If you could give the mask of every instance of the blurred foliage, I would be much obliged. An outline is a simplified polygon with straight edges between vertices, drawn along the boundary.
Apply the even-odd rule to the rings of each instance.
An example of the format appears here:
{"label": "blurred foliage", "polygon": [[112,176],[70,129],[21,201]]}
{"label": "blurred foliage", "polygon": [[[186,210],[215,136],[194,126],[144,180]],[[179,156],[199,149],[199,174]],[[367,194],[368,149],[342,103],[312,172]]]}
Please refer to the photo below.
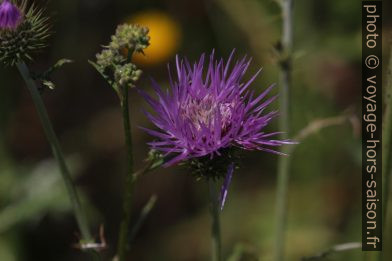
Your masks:
{"label": "blurred foliage", "polygon": [[[254,57],[250,73],[263,66],[263,72],[253,85],[258,93],[278,79],[278,69],[274,47],[278,45],[281,24],[279,6],[275,1],[255,0],[154,1],[96,0],[50,1],[46,9],[54,14],[54,33],[49,47],[32,66],[34,72],[43,72],[60,58],[68,57],[75,62],[58,71],[51,78],[57,89],[43,94],[56,130],[68,155],[79,155],[74,169],[76,184],[85,196],[95,231],[104,223],[108,249],[103,252],[105,258],[113,256],[121,211],[121,195],[124,152],[120,113],[115,96],[87,62],[107,41],[118,24],[127,21],[138,21],[151,27],[151,45],[139,62],[145,73],[137,87],[150,91],[149,76],[164,85],[168,85],[167,62],[173,64],[175,52],[188,56],[191,61],[202,53],[215,49],[216,53],[225,57],[236,47],[238,56],[247,55]],[[77,230],[59,173],[51,160],[50,152],[28,93],[14,70],[1,68],[0,76],[0,260],[86,260],[86,256],[70,246],[78,241]],[[293,154],[292,178],[289,195],[288,260],[298,260],[302,257],[314,255],[337,244],[361,240],[361,225],[360,140],[349,123],[321,130],[298,145]],[[295,0],[295,39],[294,84],[292,92],[292,138],[312,120],[339,115],[349,107],[358,115],[360,110],[361,9],[359,1]],[[141,178],[136,190],[134,222],[152,194],[156,194],[159,199],[137,234],[133,243],[130,260],[208,260],[210,248],[209,225],[206,184],[195,181],[186,168],[178,167],[157,170]],[[240,170],[235,172],[227,203],[222,214],[222,225],[225,256],[231,261],[272,260],[273,247],[276,156],[260,152],[245,153]],[[142,167],[148,151],[146,143],[152,139],[136,126],[150,126],[140,109],[146,106],[134,89],[130,99],[137,167]],[[362,260],[362,252],[358,249],[332,255],[330,260]],[[391,3],[384,2],[386,11],[384,29],[391,30]]]}

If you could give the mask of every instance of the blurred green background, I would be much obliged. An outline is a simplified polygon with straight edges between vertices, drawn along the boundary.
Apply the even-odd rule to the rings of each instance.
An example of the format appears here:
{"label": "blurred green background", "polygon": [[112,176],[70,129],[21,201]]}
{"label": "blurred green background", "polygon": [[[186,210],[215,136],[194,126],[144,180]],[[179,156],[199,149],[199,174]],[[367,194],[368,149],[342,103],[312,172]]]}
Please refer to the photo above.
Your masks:
{"label": "blurred green background", "polygon": [[[36,1],[45,6],[52,19],[54,33],[49,46],[30,66],[34,72],[41,72],[61,58],[69,58],[75,61],[54,74],[53,79],[57,85],[56,90],[44,92],[44,99],[56,130],[73,171],[75,181],[81,193],[97,238],[100,224],[104,225],[108,249],[101,253],[108,258],[114,255],[118,228],[120,222],[125,155],[121,115],[116,95],[88,62],[100,49],[100,45],[107,44],[118,23],[137,22],[151,27],[151,46],[147,49],[145,57],[138,57],[137,62],[145,72],[137,87],[150,91],[149,77],[153,77],[164,86],[168,85],[167,63],[172,63],[176,53],[195,61],[202,53],[209,53],[214,49],[219,56],[227,57],[234,47],[238,58],[246,54],[254,59],[247,78],[263,66],[263,73],[252,86],[259,92],[278,80],[279,69],[274,48],[279,43],[281,23],[279,4],[271,0],[206,0],[202,1],[158,0],[96,0],[58,1]],[[288,235],[287,252],[288,260],[299,260],[305,256],[312,256],[336,244],[361,241],[361,146],[358,128],[360,108],[361,82],[361,1],[300,0],[295,2],[294,37],[295,60],[293,65],[292,116],[292,138],[311,122],[319,119],[349,114],[351,121],[323,129],[303,141],[293,152],[289,198]],[[28,92],[15,69],[0,68],[0,261],[88,260],[88,256],[71,246],[79,241],[77,228],[64,187]],[[154,171],[141,178],[137,185],[134,209],[134,221],[152,194],[157,194],[157,204],[137,234],[131,248],[130,260],[209,260],[210,246],[207,184],[194,180],[185,167],[173,167]],[[244,153],[241,169],[235,172],[227,203],[222,213],[223,244],[225,257],[233,255],[231,260],[272,260],[274,236],[277,156],[261,152]],[[148,151],[147,143],[151,138],[137,126],[151,126],[141,111],[146,105],[135,90],[131,90],[131,108],[136,159],[136,166],[141,167]],[[332,255],[329,260],[362,260],[362,254],[359,249]],[[384,35],[391,31],[391,3],[384,2]],[[278,129],[275,121],[270,130]]]}

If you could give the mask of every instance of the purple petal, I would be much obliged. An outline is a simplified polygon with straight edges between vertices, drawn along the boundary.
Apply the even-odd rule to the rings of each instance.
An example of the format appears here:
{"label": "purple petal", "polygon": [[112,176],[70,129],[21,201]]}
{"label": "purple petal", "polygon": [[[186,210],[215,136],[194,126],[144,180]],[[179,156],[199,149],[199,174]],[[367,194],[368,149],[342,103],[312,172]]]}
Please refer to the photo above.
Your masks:
{"label": "purple petal", "polygon": [[229,168],[228,166],[228,171],[227,173],[221,189],[221,194],[220,201],[221,209],[222,211],[227,197],[228,191],[229,186],[231,182],[234,170],[234,163],[230,163]]}
{"label": "purple petal", "polygon": [[1,3],[0,8],[0,29],[15,29],[20,23],[22,19],[22,13],[17,6],[16,6],[8,0],[5,0]]}

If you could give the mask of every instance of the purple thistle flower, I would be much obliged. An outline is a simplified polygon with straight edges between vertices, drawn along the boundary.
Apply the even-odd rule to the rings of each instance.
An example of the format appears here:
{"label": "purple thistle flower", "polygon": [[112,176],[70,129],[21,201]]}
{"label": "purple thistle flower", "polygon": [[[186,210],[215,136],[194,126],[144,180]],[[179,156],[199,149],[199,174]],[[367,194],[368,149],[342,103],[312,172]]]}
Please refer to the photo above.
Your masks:
{"label": "purple thistle flower", "polygon": [[22,19],[22,13],[19,8],[12,3],[8,0],[5,0],[1,3],[0,8],[0,29],[12,29],[10,30],[16,29],[16,28],[20,23]]}
{"label": "purple thistle flower", "polygon": [[268,99],[264,99],[273,87],[271,86],[257,96],[248,89],[260,71],[255,74],[247,83],[242,80],[252,60],[245,57],[232,65],[234,50],[226,63],[223,59],[215,60],[213,52],[210,56],[208,67],[204,71],[205,55],[201,56],[200,60],[192,65],[185,59],[176,58],[176,80],[170,74],[170,90],[164,91],[156,82],[152,82],[153,87],[159,99],[154,99],[143,91],[141,93],[155,112],[155,115],[145,112],[150,121],[159,128],[159,131],[142,128],[151,135],[159,139],[148,144],[154,149],[175,156],[164,165],[169,166],[185,160],[207,156],[212,159],[216,156],[220,156],[224,149],[235,147],[247,150],[259,150],[278,154],[282,154],[272,148],[286,144],[292,144],[291,140],[276,140],[272,138],[280,132],[267,133],[263,130],[278,113],[275,111],[264,113],[266,107],[275,100],[276,96]]}

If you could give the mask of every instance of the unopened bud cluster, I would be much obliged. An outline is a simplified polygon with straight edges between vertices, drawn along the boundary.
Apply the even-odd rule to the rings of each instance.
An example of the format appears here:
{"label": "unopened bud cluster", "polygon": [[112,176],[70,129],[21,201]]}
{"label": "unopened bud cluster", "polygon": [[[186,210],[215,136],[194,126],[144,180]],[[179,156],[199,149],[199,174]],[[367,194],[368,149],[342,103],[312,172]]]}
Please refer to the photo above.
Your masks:
{"label": "unopened bud cluster", "polygon": [[143,50],[148,47],[149,43],[148,28],[130,24],[124,24],[117,27],[115,34],[111,38],[111,42],[106,46],[104,46],[104,50],[100,53],[96,55],[97,60],[95,64],[94,64],[98,71],[105,77],[120,96],[121,96],[121,91],[123,87],[134,87],[136,81],[140,78],[142,71],[135,65],[131,62],[132,54],[135,52],[143,53]]}
{"label": "unopened bud cluster", "polygon": [[143,50],[149,46],[149,42],[150,38],[148,35],[149,31],[148,28],[137,25],[128,24],[118,25],[115,35],[111,37],[110,49],[121,49],[125,48],[128,50],[133,50],[137,52],[143,52]]}
{"label": "unopened bud cluster", "polygon": [[137,69],[136,65],[135,65],[131,63],[127,63],[129,64],[120,65],[116,66],[116,68],[114,76],[116,82],[123,86],[132,83],[136,82],[140,77],[142,73],[142,71],[138,69]]}

